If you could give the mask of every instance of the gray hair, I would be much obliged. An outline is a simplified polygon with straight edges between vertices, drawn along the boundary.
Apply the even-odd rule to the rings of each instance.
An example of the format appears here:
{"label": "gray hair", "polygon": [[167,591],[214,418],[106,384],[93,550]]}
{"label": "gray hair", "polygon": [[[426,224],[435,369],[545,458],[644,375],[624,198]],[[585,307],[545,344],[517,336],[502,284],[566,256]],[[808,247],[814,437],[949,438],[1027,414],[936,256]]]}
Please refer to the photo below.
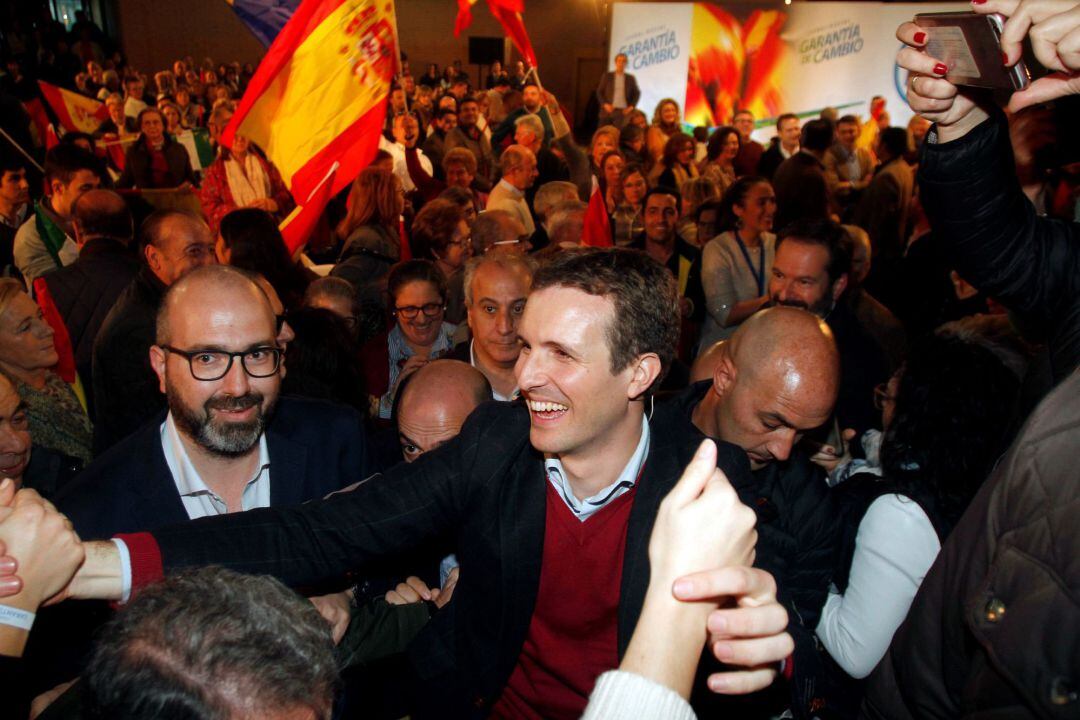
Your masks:
{"label": "gray hair", "polygon": [[565,201],[579,199],[577,186],[573,182],[557,180],[545,183],[538,189],[533,202],[534,210],[539,220],[545,219],[550,211],[558,204]]}
{"label": "gray hair", "polygon": [[557,246],[562,243],[581,244],[585,213],[587,204],[579,200],[572,200],[560,203],[551,210],[547,221],[549,237],[553,246]]}
{"label": "gray hair", "polygon": [[179,573],[143,590],[105,629],[85,674],[89,716],[118,720],[152,717],[183,717],[221,718],[266,716],[282,709],[307,708],[319,719],[329,719],[338,676],[330,630],[313,605],[271,577],[245,575],[219,567],[207,567]]}
{"label": "gray hair", "polygon": [[515,129],[524,126],[526,130],[534,134],[537,140],[543,141],[545,136],[545,129],[541,120],[537,115],[529,114],[525,114],[515,119]]}
{"label": "gray hair", "polygon": [[520,272],[528,275],[530,286],[532,275],[536,272],[538,264],[532,257],[507,253],[493,253],[471,258],[466,264],[464,272],[463,283],[464,296],[466,306],[471,306],[473,301],[472,294],[472,283],[476,273],[482,265],[494,265],[510,272]]}

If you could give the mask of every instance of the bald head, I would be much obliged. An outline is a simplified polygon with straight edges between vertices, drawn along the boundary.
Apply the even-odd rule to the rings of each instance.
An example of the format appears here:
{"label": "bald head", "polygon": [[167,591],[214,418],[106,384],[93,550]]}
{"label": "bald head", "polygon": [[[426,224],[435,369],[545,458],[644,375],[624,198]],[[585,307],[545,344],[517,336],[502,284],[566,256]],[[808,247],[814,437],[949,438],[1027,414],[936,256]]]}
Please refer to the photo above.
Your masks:
{"label": "bald head", "polygon": [[174,335],[183,334],[185,342],[198,341],[188,335],[199,335],[199,328],[211,322],[211,318],[220,318],[230,314],[248,316],[256,322],[265,322],[272,339],[276,331],[276,319],[274,310],[266,292],[259,284],[244,272],[227,266],[215,265],[193,270],[168,288],[157,315],[156,340],[158,345],[172,344]]}
{"label": "bald head", "polygon": [[79,196],[72,207],[73,222],[77,243],[80,247],[89,240],[100,237],[112,238],[126,245],[133,237],[133,219],[124,201],[117,193],[104,189],[92,189]]}
{"label": "bald head", "polygon": [[472,235],[473,254],[477,256],[483,255],[494,247],[514,243],[526,233],[522,222],[505,210],[494,209],[485,211],[479,214],[473,224]]}
{"label": "bald head", "polygon": [[423,453],[431,450],[457,435],[466,418],[479,404],[492,398],[490,383],[479,370],[462,361],[442,359],[428,363],[409,377],[399,399],[397,418],[399,437],[406,462],[411,462]]}
{"label": "bald head", "polygon": [[839,379],[839,356],[831,331],[823,320],[813,314],[798,308],[774,307],[755,314],[742,324],[730,340],[730,352],[738,372],[756,382],[774,382],[792,392],[810,389],[817,393],[830,396],[834,402]]}
{"label": "bald head", "polygon": [[775,460],[786,460],[803,433],[824,424],[833,412],[839,382],[839,357],[831,331],[821,319],[805,310],[787,307],[776,307],[759,312],[744,322],[729,340],[708,350],[707,364],[712,366],[713,387],[694,411],[694,423],[707,434],[740,446],[746,451],[754,468]]}
{"label": "bald head", "polygon": [[184,211],[158,211],[151,215],[140,228],[145,246],[144,252],[149,267],[163,284],[169,286],[196,268],[216,263],[215,242],[208,226],[202,218]]}

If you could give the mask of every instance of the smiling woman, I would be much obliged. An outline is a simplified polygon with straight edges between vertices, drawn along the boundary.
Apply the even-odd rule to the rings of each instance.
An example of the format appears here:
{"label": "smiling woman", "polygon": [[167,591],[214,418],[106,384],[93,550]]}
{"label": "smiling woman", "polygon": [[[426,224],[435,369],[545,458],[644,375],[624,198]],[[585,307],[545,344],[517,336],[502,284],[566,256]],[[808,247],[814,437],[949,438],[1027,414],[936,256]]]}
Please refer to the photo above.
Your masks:
{"label": "smiling woman", "polygon": [[43,319],[41,310],[24,291],[21,283],[13,279],[0,279],[0,370],[10,378],[26,407],[27,428],[38,446],[63,456],[63,466],[81,466],[91,459],[92,427],[85,411],[71,387],[51,369],[58,363],[58,357],[53,340],[53,330]]}

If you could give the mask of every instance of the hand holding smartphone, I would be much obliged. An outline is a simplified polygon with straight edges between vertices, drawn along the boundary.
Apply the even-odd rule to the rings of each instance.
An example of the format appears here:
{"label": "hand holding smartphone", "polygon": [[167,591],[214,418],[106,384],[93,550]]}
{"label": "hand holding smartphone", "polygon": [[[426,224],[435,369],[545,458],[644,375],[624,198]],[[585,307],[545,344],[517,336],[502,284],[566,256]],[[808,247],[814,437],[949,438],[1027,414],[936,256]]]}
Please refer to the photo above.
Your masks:
{"label": "hand holding smartphone", "polygon": [[954,85],[1012,91],[1023,90],[1031,84],[1032,77],[1028,62],[1022,59],[1011,67],[1006,67],[1001,48],[1001,37],[1005,18],[999,14],[983,15],[970,12],[918,13],[914,19],[914,23],[926,31],[928,38],[924,48],[927,54],[943,62],[949,68],[945,78]]}

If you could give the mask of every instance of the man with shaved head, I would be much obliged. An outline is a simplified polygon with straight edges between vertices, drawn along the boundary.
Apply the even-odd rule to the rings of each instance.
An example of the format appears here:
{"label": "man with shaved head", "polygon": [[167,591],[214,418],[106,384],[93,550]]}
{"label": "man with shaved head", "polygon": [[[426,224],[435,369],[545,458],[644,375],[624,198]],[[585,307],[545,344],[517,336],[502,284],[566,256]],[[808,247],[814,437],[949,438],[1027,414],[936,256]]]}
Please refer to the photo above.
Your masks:
{"label": "man with shaved head", "polygon": [[757,510],[759,539],[756,564],[775,575],[781,600],[789,609],[789,630],[796,642],[793,687],[799,706],[813,705],[813,697],[799,696],[809,688],[820,690],[819,659],[812,635],[824,603],[839,549],[839,519],[822,472],[798,445],[803,434],[824,424],[831,416],[839,385],[839,355],[830,329],[820,318],[800,308],[776,307],[759,312],[745,321],[731,338],[705,351],[705,362],[695,364],[695,372],[708,378],[692,385],[665,409],[695,442],[703,435],[742,447],[749,459],[753,482],[736,487],[745,503]]}
{"label": "man with shaved head", "polygon": [[400,391],[395,412],[399,439],[404,460],[411,463],[422,454],[436,448],[457,435],[469,414],[481,403],[491,399],[491,386],[481,372],[467,363],[450,359],[440,359],[427,364],[406,378]]}
{"label": "man with shaved head", "polygon": [[[34,296],[50,321],[59,321],[70,340],[76,368],[86,387],[91,388],[93,346],[104,320],[120,295],[136,275],[139,267],[137,258],[130,248],[134,232],[132,217],[123,199],[111,190],[92,189],[79,196],[72,205],[72,224],[79,255],[72,264],[43,275],[34,281]],[[92,392],[88,399],[93,406]]]}
{"label": "man with shaved head", "polygon": [[142,223],[140,251],[145,263],[120,295],[104,320],[92,351],[94,437],[95,452],[99,454],[121,440],[163,409],[165,400],[158,391],[148,352],[154,340],[157,309],[167,288],[193,269],[216,263],[215,240],[202,218],[182,211],[171,210],[154,212]]}

